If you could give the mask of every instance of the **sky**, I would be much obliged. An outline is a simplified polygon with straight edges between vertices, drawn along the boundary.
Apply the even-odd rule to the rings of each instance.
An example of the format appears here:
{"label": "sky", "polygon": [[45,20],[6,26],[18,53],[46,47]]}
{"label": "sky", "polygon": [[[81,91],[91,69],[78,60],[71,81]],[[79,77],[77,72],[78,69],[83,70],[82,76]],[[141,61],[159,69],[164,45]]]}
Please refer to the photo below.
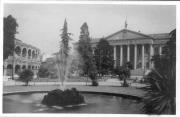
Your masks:
{"label": "sky", "polygon": [[164,33],[168,33],[176,28],[176,7],[172,5],[135,5],[105,4],[96,4],[98,5],[92,4],[4,4],[4,17],[11,15],[16,19],[19,26],[17,30],[19,32],[16,36],[16,38],[21,40],[26,43],[30,44],[37,47],[41,50],[41,53],[45,53],[47,55],[57,52],[59,49],[59,45],[61,30],[63,26],[65,18],[66,18],[68,25],[68,31],[73,34],[71,37],[74,41],[78,41],[80,32],[80,28],[84,22],[88,22],[87,23],[89,27],[90,37],[95,38],[99,38],[107,36],[124,28],[125,21],[127,18],[128,29],[135,31],[140,31],[145,34]]}

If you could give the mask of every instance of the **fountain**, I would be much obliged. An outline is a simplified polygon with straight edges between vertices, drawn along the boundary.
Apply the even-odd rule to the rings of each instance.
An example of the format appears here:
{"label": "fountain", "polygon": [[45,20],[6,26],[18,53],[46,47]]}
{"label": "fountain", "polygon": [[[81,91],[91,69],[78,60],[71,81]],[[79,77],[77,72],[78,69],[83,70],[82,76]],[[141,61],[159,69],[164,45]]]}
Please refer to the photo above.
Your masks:
{"label": "fountain", "polygon": [[74,88],[70,89],[66,89],[65,91],[65,86],[64,81],[66,81],[69,69],[70,63],[71,63],[71,59],[69,57],[69,49],[70,51],[69,42],[68,44],[70,37],[68,35],[69,33],[67,31],[67,24],[65,19],[65,21],[63,31],[61,35],[62,40],[61,43],[59,52],[56,55],[56,63],[57,71],[59,79],[60,84],[59,88],[49,92],[47,93],[49,94],[45,95],[42,101],[42,103],[48,106],[62,106],[75,105],[85,103],[84,98],[77,89]]}
{"label": "fountain", "polygon": [[63,51],[63,46],[62,46],[58,54],[56,54],[56,66],[58,71],[58,75],[60,83],[60,84],[59,88],[51,91],[46,95],[44,97],[42,101],[42,104],[44,104],[48,106],[63,106],[76,105],[84,103],[84,98],[77,89],[74,88],[70,89],[65,89],[65,87],[64,80],[65,82],[68,74],[68,70],[71,62],[70,61],[72,60],[68,59],[68,58]]}

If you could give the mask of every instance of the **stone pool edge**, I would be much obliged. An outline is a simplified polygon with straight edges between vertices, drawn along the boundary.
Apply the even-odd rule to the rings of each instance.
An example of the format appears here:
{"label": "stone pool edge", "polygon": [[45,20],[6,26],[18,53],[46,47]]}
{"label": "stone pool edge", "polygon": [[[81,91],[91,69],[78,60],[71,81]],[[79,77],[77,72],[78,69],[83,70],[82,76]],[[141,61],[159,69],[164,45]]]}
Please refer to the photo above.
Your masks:
{"label": "stone pool edge", "polygon": [[[115,96],[131,99],[138,100],[142,100],[145,98],[141,97],[132,95],[117,93],[103,92],[89,91],[78,91],[82,93],[94,94],[107,95],[111,96]],[[3,93],[3,96],[16,94],[20,94],[35,93],[46,93],[50,91],[15,91],[13,92],[9,92]]]}

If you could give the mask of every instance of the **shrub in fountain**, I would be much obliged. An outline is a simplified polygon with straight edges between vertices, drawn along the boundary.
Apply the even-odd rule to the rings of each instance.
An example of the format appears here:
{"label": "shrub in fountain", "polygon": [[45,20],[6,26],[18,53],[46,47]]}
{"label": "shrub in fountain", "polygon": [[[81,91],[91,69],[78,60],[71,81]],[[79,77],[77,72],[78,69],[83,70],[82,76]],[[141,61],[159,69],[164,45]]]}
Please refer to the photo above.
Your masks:
{"label": "shrub in fountain", "polygon": [[56,89],[51,91],[46,95],[44,97],[42,101],[42,104],[44,104],[48,106],[63,106],[72,105],[76,105],[80,104],[85,103],[84,98],[80,93],[80,92],[75,89],[77,88],[73,88],[71,89],[67,89],[63,91],[59,89]]}

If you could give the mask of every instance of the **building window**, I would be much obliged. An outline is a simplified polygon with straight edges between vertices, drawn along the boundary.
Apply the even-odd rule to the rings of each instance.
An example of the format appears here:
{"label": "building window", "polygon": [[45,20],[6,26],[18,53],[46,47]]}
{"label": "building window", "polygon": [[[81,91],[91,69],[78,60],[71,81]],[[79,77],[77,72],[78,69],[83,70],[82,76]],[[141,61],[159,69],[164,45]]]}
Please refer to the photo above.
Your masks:
{"label": "building window", "polygon": [[22,69],[25,70],[26,68],[25,64],[24,66],[23,64]]}
{"label": "building window", "polygon": [[35,58],[35,51],[33,50],[32,54],[32,58]]}
{"label": "building window", "polygon": [[26,48],[23,48],[22,52],[22,56],[25,57],[26,57],[27,53],[27,52]]}
{"label": "building window", "polygon": [[155,46],[154,49],[154,55],[159,55],[159,47]]}
{"label": "building window", "polygon": [[29,64],[28,69],[31,69],[31,66]]}
{"label": "building window", "polygon": [[32,57],[31,56],[31,50],[28,50],[28,58]]}
{"label": "building window", "polygon": [[5,72],[8,72],[4,75],[11,76],[12,74],[12,67],[14,67],[10,64],[8,65],[6,70],[8,70]]}
{"label": "building window", "polygon": [[15,49],[15,52],[19,57],[21,53],[21,49],[18,45]]}
{"label": "building window", "polygon": [[18,74],[20,73],[20,65],[16,65],[15,68],[15,73]]}

